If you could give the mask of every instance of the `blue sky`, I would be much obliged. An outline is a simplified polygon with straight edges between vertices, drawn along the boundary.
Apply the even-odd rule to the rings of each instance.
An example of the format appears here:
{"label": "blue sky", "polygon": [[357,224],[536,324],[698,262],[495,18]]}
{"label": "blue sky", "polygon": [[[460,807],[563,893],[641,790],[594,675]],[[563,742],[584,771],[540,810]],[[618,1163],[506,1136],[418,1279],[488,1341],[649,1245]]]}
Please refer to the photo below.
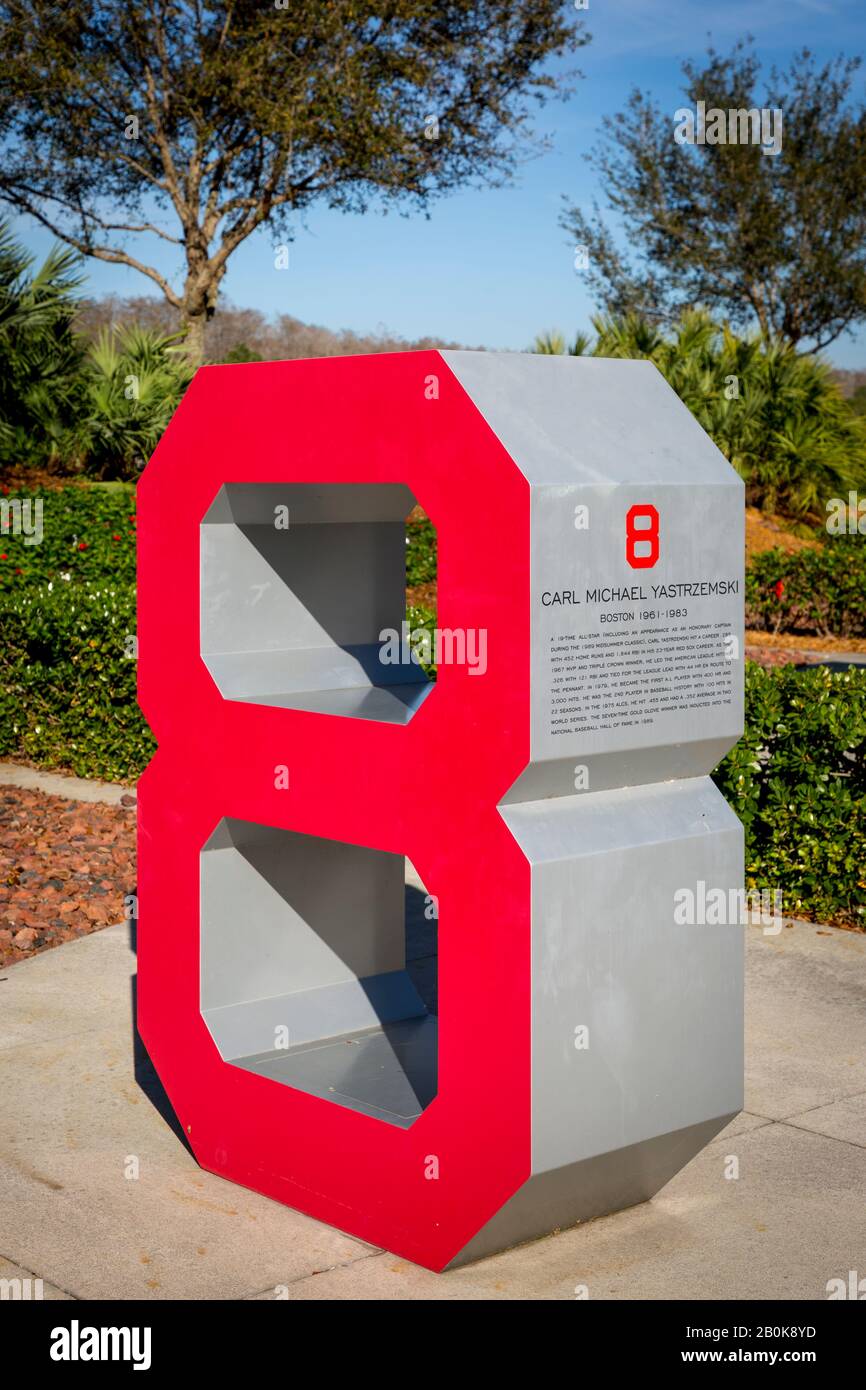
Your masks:
{"label": "blue sky", "polygon": [[[429,334],[470,345],[523,350],[540,330],[557,327],[569,333],[586,327],[594,306],[572,264],[573,249],[558,224],[562,193],[588,208],[600,192],[583,156],[595,142],[603,116],[619,109],[634,84],[651,91],[672,113],[681,103],[681,59],[703,55],[709,37],[722,52],[749,32],[765,65],[783,65],[805,45],[822,60],[840,53],[866,56],[866,5],[863,0],[718,0],[591,0],[584,18],[593,40],[574,60],[585,76],[568,104],[551,103],[535,118],[536,129],[551,136],[551,151],[521,167],[512,186],[498,190],[466,190],[434,205],[429,221],[420,216],[345,215],[318,208],[308,211],[291,247],[289,270],[274,270],[273,237],[266,229],[248,241],[234,256],[223,288],[234,304],[293,315],[306,321],[364,332],[383,328],[411,339]],[[149,294],[149,282],[131,270],[90,261],[88,293]],[[839,366],[866,367],[866,328],[855,337],[837,340],[827,355]],[[22,221],[19,227],[30,247],[42,254],[51,236]],[[171,258],[161,255],[155,260],[162,270],[172,270]],[[866,91],[866,76],[858,75],[857,95]]]}

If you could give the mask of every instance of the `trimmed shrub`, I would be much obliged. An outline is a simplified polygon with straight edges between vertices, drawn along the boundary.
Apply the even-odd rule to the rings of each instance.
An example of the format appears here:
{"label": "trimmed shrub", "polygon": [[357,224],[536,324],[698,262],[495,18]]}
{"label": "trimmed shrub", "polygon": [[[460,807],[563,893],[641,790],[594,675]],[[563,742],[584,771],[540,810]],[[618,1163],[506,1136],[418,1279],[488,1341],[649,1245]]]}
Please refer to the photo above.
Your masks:
{"label": "trimmed shrub", "polygon": [[413,518],[406,523],[406,586],[411,588],[435,581],[437,576],[437,545],[435,528],[426,516],[422,518]]}
{"label": "trimmed shrub", "polygon": [[[417,632],[425,631],[430,634],[430,646],[431,652],[435,651],[434,643],[435,637],[436,616],[433,611],[423,605],[412,605],[407,605],[406,618],[410,632],[410,637]],[[432,679],[436,680],[436,670],[435,661],[426,662],[423,658],[423,645],[418,643],[412,643],[413,647],[421,665],[427,675]]]}
{"label": "trimmed shrub", "polygon": [[126,655],[127,639],[136,629],[135,590],[131,584],[68,583],[61,580],[0,597],[0,756],[21,755],[40,766],[71,769],[76,775],[125,782],[133,781],[145,767],[157,746],[136,704],[136,661]]}
{"label": "trimmed shrub", "polygon": [[[10,530],[0,533],[0,594],[17,593],[25,586],[61,580],[61,576],[68,576],[67,582],[86,580],[130,584],[135,583],[135,490],[131,485],[113,484],[109,486],[71,486],[38,494],[42,502],[42,541],[38,544],[28,544],[24,534],[15,534],[9,511]],[[37,500],[37,495],[23,490],[9,491],[3,489],[0,501],[9,504],[26,499]]]}
{"label": "trimmed shrub", "polygon": [[818,550],[806,549],[790,554],[778,549],[763,552],[753,558],[746,572],[746,626],[762,631],[862,637],[866,634],[866,543],[863,538],[847,536],[830,540]]}
{"label": "trimmed shrub", "polygon": [[749,661],[746,670],[746,726],[743,738],[712,775],[745,826],[747,888],[783,892],[783,913],[846,925],[866,925],[866,669],[832,672],[823,666],[801,671],[792,666],[768,670]]}

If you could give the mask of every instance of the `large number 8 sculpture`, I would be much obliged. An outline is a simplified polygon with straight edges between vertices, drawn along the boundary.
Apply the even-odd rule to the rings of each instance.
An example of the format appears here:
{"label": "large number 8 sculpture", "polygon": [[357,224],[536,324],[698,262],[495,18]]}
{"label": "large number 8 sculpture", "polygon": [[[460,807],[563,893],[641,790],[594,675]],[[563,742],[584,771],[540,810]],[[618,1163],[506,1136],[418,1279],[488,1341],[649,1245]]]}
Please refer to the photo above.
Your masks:
{"label": "large number 8 sculpture", "polygon": [[[139,687],[141,705],[160,746],[140,785],[139,1028],[201,1166],[436,1270],[650,1197],[742,1106],[742,930],[681,920],[689,888],[738,889],[742,881],[742,829],[707,775],[742,731],[742,489],[736,475],[650,363],[506,354],[431,352],[201,369],[140,481]],[[439,545],[438,624],[446,633],[436,685],[430,687],[410,654],[386,664],[381,635],[404,620],[403,520],[416,500],[436,525]],[[404,855],[422,878],[428,915],[438,907],[438,1024],[406,963],[403,931]]]}

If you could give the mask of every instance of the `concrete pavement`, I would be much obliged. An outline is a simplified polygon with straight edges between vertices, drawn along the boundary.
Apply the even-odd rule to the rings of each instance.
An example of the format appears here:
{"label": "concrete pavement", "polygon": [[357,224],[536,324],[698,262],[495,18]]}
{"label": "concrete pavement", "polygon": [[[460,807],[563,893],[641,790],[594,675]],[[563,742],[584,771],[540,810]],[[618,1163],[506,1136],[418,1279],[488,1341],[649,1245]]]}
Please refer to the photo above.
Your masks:
{"label": "concrete pavement", "polygon": [[0,785],[26,788],[78,801],[114,804],[119,804],[122,798],[136,795],[134,786],[103,782],[95,779],[83,779],[64,773],[50,772],[23,764],[0,761]]}
{"label": "concrete pavement", "polygon": [[45,1298],[328,1299],[462,1300],[783,1298],[825,1299],[828,1279],[866,1276],[866,936],[799,923],[772,937],[747,927],[747,1110],[652,1201],[439,1277],[200,1170],[186,1147],[152,1067],[132,1033],[131,1000],[135,963],[127,925],[109,928],[16,965],[0,974],[0,1279],[43,1279]]}

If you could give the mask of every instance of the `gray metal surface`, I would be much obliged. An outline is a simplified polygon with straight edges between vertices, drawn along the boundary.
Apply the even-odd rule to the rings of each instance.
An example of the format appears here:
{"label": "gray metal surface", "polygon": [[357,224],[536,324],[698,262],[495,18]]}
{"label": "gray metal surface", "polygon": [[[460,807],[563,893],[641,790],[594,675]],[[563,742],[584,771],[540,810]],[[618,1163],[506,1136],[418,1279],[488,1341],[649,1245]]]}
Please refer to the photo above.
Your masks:
{"label": "gray metal surface", "polygon": [[[531,761],[503,800],[510,802],[573,794],[576,764],[587,768],[589,791],[708,773],[741,734],[743,717],[744,486],[740,479],[652,363],[520,354],[447,352],[442,355],[531,485]],[[634,503],[655,506],[660,518],[660,556],[651,569],[631,567],[626,560],[626,515]],[[730,593],[661,598],[653,590],[721,581],[738,586]],[[590,593],[619,590],[637,591],[647,597],[593,602]],[[608,706],[606,717],[588,717],[592,699]],[[729,660],[726,645],[733,637],[738,655]]]}
{"label": "gray metal surface", "polygon": [[[200,992],[202,1016],[224,1060],[405,1127],[436,1094],[437,1025],[422,996],[435,997],[435,973],[427,969],[436,925],[425,923],[423,886],[404,856],[227,818],[220,823],[202,852],[200,878],[201,927]],[[407,937],[419,965],[420,992],[406,963]]]}
{"label": "gray metal surface", "polygon": [[725,459],[651,362],[597,358],[447,350],[440,354],[533,488],[689,483],[696,484],[730,483],[736,476]]}
{"label": "gray metal surface", "polygon": [[[596,780],[589,783],[589,790],[707,773],[740,735],[743,719],[743,485],[730,468],[730,482],[662,487],[652,482],[604,491],[582,489],[564,496],[559,490],[539,489],[532,499],[532,763],[542,763],[595,761]],[[625,556],[625,516],[632,502],[655,505],[660,517],[660,556],[653,569],[630,569]],[[580,718],[586,714],[590,691],[610,709],[571,733],[567,725],[553,726],[570,693],[569,675],[578,693]],[[654,597],[657,589],[717,581],[737,583],[736,593],[667,599]],[[593,602],[586,595],[618,589],[647,594],[646,599]],[[567,608],[541,602],[544,595],[573,591],[579,602]],[[574,505],[587,505],[590,521],[585,531],[574,528]],[[727,659],[725,644],[734,637],[739,659]],[[592,676],[592,660],[604,662],[603,674]],[[566,646],[570,657],[553,663]],[[623,621],[602,621],[625,614]]]}
{"label": "gray metal surface", "polygon": [[[742,925],[680,925],[674,920],[675,892],[688,881],[728,885],[743,882],[742,827],[712,782],[703,778],[504,807],[502,816],[533,868],[533,1074],[532,1165],[536,1174],[605,1153],[610,1155],[663,1133],[682,1130],[741,1109],[743,1080]],[[587,1028],[586,1046],[575,1046],[578,1028]]]}
{"label": "gray metal surface", "polygon": [[220,490],[201,526],[201,656],[225,698],[366,719],[405,723],[432,688],[416,658],[384,665],[380,658],[380,633],[387,628],[399,632],[405,616],[405,516],[414,504],[411,492],[399,485],[226,485]]}
{"label": "gray metal surface", "polygon": [[236,1066],[407,1129],[436,1095],[438,1024],[436,1017],[424,1016],[295,1048],[282,1052],[271,1051],[256,1057],[235,1058]]}
{"label": "gray metal surface", "polygon": [[649,1200],[672,1178],[734,1117],[726,1114],[679,1131],[664,1133],[621,1150],[605,1153],[530,1177],[450,1263],[448,1268],[456,1268],[521,1243]]}
{"label": "gray metal surface", "polygon": [[[707,776],[741,734],[743,719],[744,488],[743,483],[654,367],[649,363],[448,351],[443,357],[530,484],[530,762],[500,803],[500,813],[532,868],[532,1169],[527,1182],[455,1259],[454,1264],[650,1197],[741,1108],[743,1081],[743,938],[738,916],[724,925],[678,923],[674,895],[703,883],[727,893],[743,884],[743,829]],[[658,553],[651,565],[632,564],[650,548],[627,541],[633,507],[658,517]]]}

